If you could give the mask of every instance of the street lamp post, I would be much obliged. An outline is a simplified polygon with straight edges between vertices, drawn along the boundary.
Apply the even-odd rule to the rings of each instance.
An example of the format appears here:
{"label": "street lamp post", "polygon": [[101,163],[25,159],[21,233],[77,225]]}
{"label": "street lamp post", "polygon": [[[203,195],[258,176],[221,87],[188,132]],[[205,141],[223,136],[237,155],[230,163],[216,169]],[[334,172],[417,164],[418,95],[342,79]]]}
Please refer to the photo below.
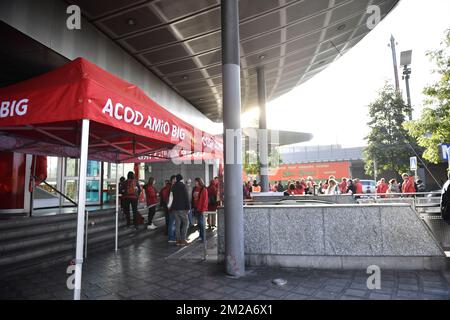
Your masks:
{"label": "street lamp post", "polygon": [[412,108],[410,92],[409,81],[411,72],[411,68],[409,67],[411,63],[412,54],[412,50],[407,50],[409,51],[405,51],[401,52],[400,63],[403,67],[403,74],[402,79],[405,80],[406,90],[407,100],[407,104],[410,109],[409,118],[409,120],[412,120]]}

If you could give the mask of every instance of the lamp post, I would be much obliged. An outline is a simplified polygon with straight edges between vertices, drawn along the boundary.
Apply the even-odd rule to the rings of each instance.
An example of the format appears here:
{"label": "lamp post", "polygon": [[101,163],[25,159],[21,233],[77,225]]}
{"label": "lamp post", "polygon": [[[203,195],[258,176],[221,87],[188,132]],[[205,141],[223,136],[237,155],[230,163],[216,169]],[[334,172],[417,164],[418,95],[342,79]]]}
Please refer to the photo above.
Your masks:
{"label": "lamp post", "polygon": [[400,61],[400,65],[403,66],[403,74],[402,79],[405,80],[406,90],[407,100],[407,104],[410,109],[409,118],[409,120],[412,120],[412,109],[410,92],[409,81],[411,72],[411,68],[409,67],[411,63],[412,55],[412,50],[407,50],[409,51],[405,51],[401,52]]}

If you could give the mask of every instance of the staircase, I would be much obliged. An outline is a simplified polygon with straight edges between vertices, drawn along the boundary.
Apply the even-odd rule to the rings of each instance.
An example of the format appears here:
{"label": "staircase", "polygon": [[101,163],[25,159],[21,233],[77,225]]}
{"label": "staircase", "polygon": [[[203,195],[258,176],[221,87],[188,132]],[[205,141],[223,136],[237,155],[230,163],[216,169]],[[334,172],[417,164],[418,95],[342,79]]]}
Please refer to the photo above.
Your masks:
{"label": "staircase", "polygon": [[[62,215],[26,218],[22,218],[6,221],[0,221],[0,278],[10,275],[25,272],[36,268],[49,266],[58,263],[67,262],[67,265],[75,256],[77,214],[63,214]],[[95,251],[108,248],[114,248],[115,240],[115,211],[111,210],[101,210],[89,213],[88,240],[88,255]],[[119,245],[129,244],[135,233],[134,228],[126,228],[126,221],[119,215]]]}

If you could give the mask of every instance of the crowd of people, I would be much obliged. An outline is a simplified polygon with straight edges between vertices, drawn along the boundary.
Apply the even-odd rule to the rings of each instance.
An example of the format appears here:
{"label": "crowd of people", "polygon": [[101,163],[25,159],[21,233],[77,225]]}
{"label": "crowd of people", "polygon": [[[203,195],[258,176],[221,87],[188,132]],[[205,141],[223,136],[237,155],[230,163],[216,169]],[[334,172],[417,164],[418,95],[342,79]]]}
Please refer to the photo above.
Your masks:
{"label": "crowd of people", "polygon": [[[277,181],[269,186],[270,192],[282,192],[285,196],[304,195],[336,195],[341,194],[360,195],[364,193],[371,193],[364,189],[359,178],[341,178],[339,182],[332,174],[328,179],[316,182],[311,176],[295,181],[289,181],[285,184],[281,181]],[[387,183],[385,178],[381,178],[376,185],[375,193],[380,194],[388,194],[425,192],[426,190],[422,180],[415,181],[414,176],[404,173],[402,176],[402,181],[398,182],[397,179],[392,179]],[[244,182],[243,191],[244,199],[251,199],[251,193],[255,193],[261,192],[261,188],[257,180]]]}
{"label": "crowd of people", "polygon": [[[189,229],[193,230],[198,228],[200,241],[204,241],[205,237],[205,212],[216,211],[220,203],[219,184],[219,178],[215,177],[207,187],[201,178],[195,178],[193,186],[191,179],[187,179],[186,184],[181,174],[171,176],[169,180],[166,180],[162,189],[158,192],[155,187],[155,178],[151,176],[142,188],[132,171],[127,173],[127,178],[121,177],[119,185],[119,191],[121,207],[127,223],[127,227],[134,226],[137,229],[139,225],[143,223],[143,219],[138,210],[138,203],[142,192],[145,196],[146,206],[148,208],[147,229],[154,230],[158,228],[153,221],[158,206],[164,212],[165,222],[165,233],[168,238],[168,242],[183,246],[188,245],[187,237]],[[210,229],[216,226],[216,215],[208,215],[207,222]],[[131,223],[130,207],[133,214],[133,226]]]}

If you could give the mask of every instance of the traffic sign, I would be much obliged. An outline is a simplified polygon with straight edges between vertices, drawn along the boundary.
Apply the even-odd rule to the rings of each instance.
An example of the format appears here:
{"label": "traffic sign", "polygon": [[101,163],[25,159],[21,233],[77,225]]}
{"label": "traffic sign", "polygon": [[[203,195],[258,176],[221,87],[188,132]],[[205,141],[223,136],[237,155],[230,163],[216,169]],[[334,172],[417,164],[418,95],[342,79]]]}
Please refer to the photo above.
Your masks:
{"label": "traffic sign", "polygon": [[410,170],[417,170],[417,157],[413,156],[415,157],[410,157]]}
{"label": "traffic sign", "polygon": [[441,144],[442,155],[442,159],[445,160],[449,160],[450,150],[450,144]]}

